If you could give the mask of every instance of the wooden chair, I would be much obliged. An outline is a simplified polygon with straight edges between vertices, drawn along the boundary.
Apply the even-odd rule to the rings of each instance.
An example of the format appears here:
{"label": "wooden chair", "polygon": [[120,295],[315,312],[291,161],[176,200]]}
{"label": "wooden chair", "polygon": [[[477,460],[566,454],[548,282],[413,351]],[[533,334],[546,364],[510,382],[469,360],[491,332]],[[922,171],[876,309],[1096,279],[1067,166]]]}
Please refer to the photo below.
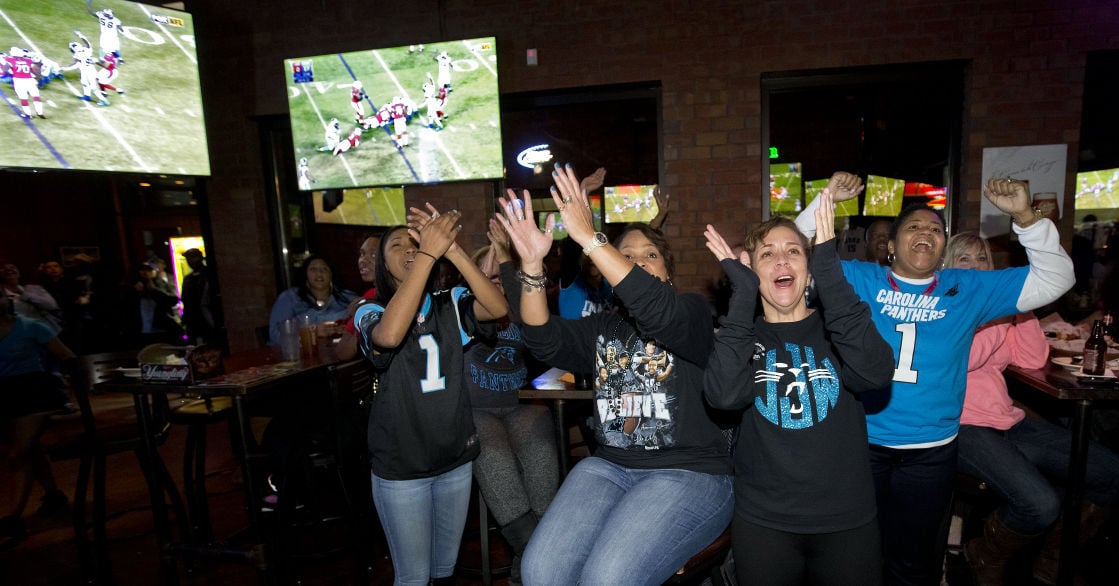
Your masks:
{"label": "wooden chair", "polygon": [[736,584],[736,580],[733,574],[733,568],[725,568],[730,553],[731,541],[731,528],[729,527],[710,544],[691,558],[668,580],[663,584],[668,585],[700,584],[705,583],[715,586],[722,586]]}
{"label": "wooden chair", "polygon": [[177,425],[185,425],[187,429],[182,468],[184,491],[189,509],[193,537],[202,543],[209,543],[212,539],[212,531],[208,506],[208,495],[206,487],[206,473],[207,432],[209,424],[222,423],[228,425],[231,441],[238,442],[237,426],[233,418],[232,399],[228,397],[191,399],[170,409],[167,422]]}
{"label": "wooden chair", "polygon": [[[72,517],[83,580],[87,583],[112,583],[111,565],[108,550],[106,499],[107,456],[133,451],[145,475],[160,474],[180,525],[186,526],[186,511],[174,482],[162,460],[147,462],[130,397],[108,397],[95,406],[91,400],[91,389],[93,385],[122,375],[120,368],[133,368],[137,366],[136,351],[85,355],[79,359],[90,387],[73,385],[74,398],[79,408],[78,420],[64,418],[57,420],[50,432],[53,441],[45,447],[52,460],[79,459],[79,467],[73,501]],[[156,431],[158,444],[166,441],[168,424],[162,421]],[[86,505],[92,475],[92,518],[87,520]],[[115,517],[136,509],[114,513]],[[92,543],[89,535],[92,527]]]}

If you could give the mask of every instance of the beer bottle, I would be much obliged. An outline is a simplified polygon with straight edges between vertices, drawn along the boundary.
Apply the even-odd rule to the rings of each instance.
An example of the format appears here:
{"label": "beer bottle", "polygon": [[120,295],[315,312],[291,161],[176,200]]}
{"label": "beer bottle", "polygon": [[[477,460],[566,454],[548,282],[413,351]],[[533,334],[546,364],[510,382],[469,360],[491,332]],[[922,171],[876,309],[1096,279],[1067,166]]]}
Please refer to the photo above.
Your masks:
{"label": "beer bottle", "polygon": [[1107,345],[1104,335],[1104,327],[1103,320],[1098,319],[1094,321],[1091,334],[1084,346],[1082,368],[1082,373],[1086,375],[1103,376],[1106,372],[1106,365]]}

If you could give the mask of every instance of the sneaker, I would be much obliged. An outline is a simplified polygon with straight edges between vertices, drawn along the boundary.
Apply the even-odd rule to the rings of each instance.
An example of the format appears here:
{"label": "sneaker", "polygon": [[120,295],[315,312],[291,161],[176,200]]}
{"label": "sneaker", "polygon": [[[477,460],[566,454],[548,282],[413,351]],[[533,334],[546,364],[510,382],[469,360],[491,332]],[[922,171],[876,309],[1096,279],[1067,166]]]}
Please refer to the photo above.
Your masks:
{"label": "sneaker", "polygon": [[36,513],[39,517],[48,518],[61,515],[69,510],[69,504],[66,495],[61,491],[55,491],[49,492],[42,497],[41,503]]}
{"label": "sneaker", "polygon": [[[278,493],[278,488],[273,481],[271,473],[266,480],[270,493],[262,498],[261,512],[273,512],[278,508],[280,500]],[[303,509],[305,505],[298,503],[293,507],[297,510]]]}

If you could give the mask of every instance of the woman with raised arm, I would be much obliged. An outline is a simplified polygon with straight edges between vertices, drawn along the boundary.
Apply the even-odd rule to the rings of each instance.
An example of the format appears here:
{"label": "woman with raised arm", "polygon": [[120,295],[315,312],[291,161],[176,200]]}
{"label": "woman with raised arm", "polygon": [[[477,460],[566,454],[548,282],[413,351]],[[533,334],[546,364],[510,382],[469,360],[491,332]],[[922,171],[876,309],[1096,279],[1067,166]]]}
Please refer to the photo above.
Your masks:
{"label": "woman with raised arm", "polygon": [[593,429],[599,446],[594,455],[580,461],[566,478],[526,549],[521,566],[525,585],[612,584],[660,584],[723,532],[731,519],[733,503],[729,453],[731,433],[716,423],[717,414],[704,405],[700,381],[714,342],[707,302],[696,294],[678,294],[671,282],[673,259],[662,233],[643,224],[629,224],[613,245],[593,228],[587,199],[570,165],[555,170],[552,194],[569,234],[613,286],[621,309],[569,320],[549,314],[544,291],[543,259],[551,245],[551,215],[543,232],[537,228],[528,192],[520,199],[510,189],[501,201],[503,215],[499,216],[520,256],[521,315],[526,346],[539,360],[570,372],[595,372]]}
{"label": "woman with raised arm", "polygon": [[[831,192],[824,190],[817,214],[817,243],[809,250],[808,240],[790,219],[778,216],[761,224],[747,236],[741,262],[713,226],[706,227],[707,245],[727,274],[733,289],[728,314],[723,317],[704,379],[705,396],[714,407],[744,411],[735,452],[735,510],[732,545],[739,584],[878,584],[881,559],[872,476],[870,471],[865,414],[855,394],[888,386],[893,369],[890,349],[873,324],[868,306],[844,279],[834,241],[834,215]],[[816,307],[807,306],[807,287],[815,279]],[[755,316],[760,297],[762,315]]]}
{"label": "woman with raised arm", "polygon": [[[373,499],[386,536],[394,569],[394,584],[453,583],[453,573],[468,510],[473,461],[480,452],[463,375],[463,346],[490,321],[505,316],[508,308],[505,299],[454,242],[460,228],[458,211],[451,211],[413,228],[399,226],[389,229],[381,239],[376,268],[377,291],[373,300],[357,307],[354,320],[363,353],[372,363],[379,381],[370,409],[368,435]],[[440,257],[449,259],[464,276],[469,287],[434,292],[434,266]]]}
{"label": "woman with raised arm", "polygon": [[[860,297],[869,304],[876,327],[893,350],[895,367],[891,386],[863,394],[888,584],[939,584],[945,543],[940,529],[946,517],[956,471],[958,430],[965,391],[968,355],[974,329],[987,321],[1040,307],[1057,299],[1074,284],[1072,261],[1061,247],[1056,226],[1032,207],[1026,182],[1005,178],[988,180],[983,195],[1013,220],[1014,229],[1029,258],[1029,266],[993,271],[939,270],[945,243],[944,222],[936,212],[922,205],[906,207],[895,220],[890,230],[889,267],[863,261],[842,261],[843,272]],[[859,177],[838,171],[828,184],[837,201],[853,198],[863,189]],[[814,201],[797,217],[797,224],[807,235],[815,232],[813,217],[818,204]]]}

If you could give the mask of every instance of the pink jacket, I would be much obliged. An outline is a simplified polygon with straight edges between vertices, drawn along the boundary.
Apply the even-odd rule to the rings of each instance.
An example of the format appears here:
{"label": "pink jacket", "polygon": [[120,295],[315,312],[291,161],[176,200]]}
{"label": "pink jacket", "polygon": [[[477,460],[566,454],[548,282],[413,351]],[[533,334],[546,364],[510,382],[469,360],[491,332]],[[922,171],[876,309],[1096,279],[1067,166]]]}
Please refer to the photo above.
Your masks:
{"label": "pink jacket", "polygon": [[1013,405],[1002,371],[1010,364],[1025,368],[1041,368],[1047,363],[1049,347],[1038,321],[1029,311],[1012,317],[992,321],[980,327],[973,338],[969,359],[966,393],[960,424],[989,427],[1002,430],[1008,429],[1025,417],[1024,411]]}

